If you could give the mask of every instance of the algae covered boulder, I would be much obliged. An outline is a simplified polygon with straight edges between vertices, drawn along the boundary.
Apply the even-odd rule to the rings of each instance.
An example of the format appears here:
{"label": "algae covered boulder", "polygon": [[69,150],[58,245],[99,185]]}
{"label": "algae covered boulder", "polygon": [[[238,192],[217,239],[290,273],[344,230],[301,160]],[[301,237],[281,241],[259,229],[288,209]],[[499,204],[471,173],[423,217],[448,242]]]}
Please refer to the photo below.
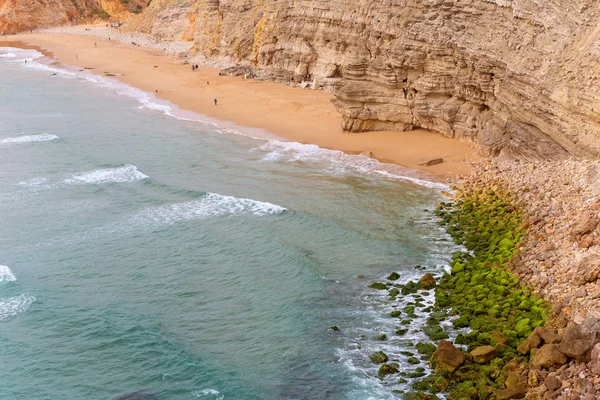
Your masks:
{"label": "algae covered boulder", "polygon": [[427,290],[434,289],[432,288],[436,287],[436,282],[434,277],[429,273],[427,273],[419,280],[418,284],[419,288]]}
{"label": "algae covered boulder", "polygon": [[396,280],[400,278],[400,276],[397,272],[393,272],[386,278],[389,280],[395,281]]}
{"label": "algae covered boulder", "polygon": [[372,362],[376,364],[381,364],[387,362],[389,359],[387,355],[382,351],[378,351],[376,352],[371,354],[369,357]]}
{"label": "algae covered boulder", "polygon": [[435,371],[445,370],[451,372],[451,373],[457,370],[465,361],[465,354],[451,343],[445,340],[440,340],[438,347],[434,353],[432,354],[430,364]]}
{"label": "algae covered boulder", "polygon": [[437,347],[433,344],[429,343],[418,343],[416,346],[418,353],[422,354],[428,357],[429,357],[435,352],[436,348]]}
{"label": "algae covered boulder", "polygon": [[386,290],[387,288],[386,284],[384,283],[378,282],[374,282],[369,285],[370,288],[380,290]]}
{"label": "algae covered boulder", "polygon": [[378,375],[381,379],[382,378],[388,375],[394,374],[399,372],[398,368],[396,366],[389,364],[382,364],[378,371]]}

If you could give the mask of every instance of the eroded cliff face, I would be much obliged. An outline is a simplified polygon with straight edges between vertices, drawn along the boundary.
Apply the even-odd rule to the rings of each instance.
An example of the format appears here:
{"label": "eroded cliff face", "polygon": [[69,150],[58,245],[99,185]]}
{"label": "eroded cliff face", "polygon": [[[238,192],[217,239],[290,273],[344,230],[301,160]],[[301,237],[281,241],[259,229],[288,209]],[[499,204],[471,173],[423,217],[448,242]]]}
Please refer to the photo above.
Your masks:
{"label": "eroded cliff face", "polygon": [[31,29],[71,23],[80,23],[110,18],[118,20],[125,20],[131,15],[125,6],[118,0],[0,0],[0,34],[14,33]]}
{"label": "eroded cliff face", "polygon": [[600,125],[598,80],[600,47],[600,2],[593,0],[383,0],[374,2],[362,0],[154,0],[147,11],[133,20],[128,29],[140,29],[163,39],[194,41],[193,56],[250,64],[275,77],[297,81],[316,79],[335,83],[335,104],[343,118],[343,129],[354,132],[389,129],[400,130],[421,127],[441,132],[448,136],[478,143],[483,154],[548,159],[568,156],[600,157]]}

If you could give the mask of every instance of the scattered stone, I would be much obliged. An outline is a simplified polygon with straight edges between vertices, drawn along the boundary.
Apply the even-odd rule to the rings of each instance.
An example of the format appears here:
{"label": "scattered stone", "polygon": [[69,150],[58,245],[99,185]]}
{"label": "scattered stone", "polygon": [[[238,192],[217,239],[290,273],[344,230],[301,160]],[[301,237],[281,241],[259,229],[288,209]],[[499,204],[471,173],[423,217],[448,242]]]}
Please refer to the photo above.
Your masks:
{"label": "scattered stone", "polygon": [[389,359],[387,355],[387,354],[382,351],[377,351],[369,356],[370,359],[373,363],[378,364],[386,363]]}
{"label": "scattered stone", "polygon": [[446,370],[452,373],[465,362],[465,354],[451,343],[445,340],[440,340],[438,347],[431,357],[431,365],[435,371]]}
{"label": "scattered stone", "polygon": [[544,384],[549,391],[554,391],[559,389],[562,385],[561,381],[555,376],[555,375],[551,374],[546,378]]}
{"label": "scattered stone", "polygon": [[479,346],[472,350],[470,354],[472,358],[475,363],[483,364],[487,363],[496,357],[496,350],[494,347],[487,345],[483,346]]}
{"label": "scattered stone", "polygon": [[387,335],[385,334],[382,334],[378,335],[376,339],[380,341],[384,341],[387,340]]}
{"label": "scattered stone", "polygon": [[336,325],[332,326],[329,329],[333,331],[339,332],[340,330],[338,326]]}
{"label": "scattered stone", "polygon": [[576,298],[582,298],[586,296],[587,295],[587,291],[586,291],[585,287],[580,287],[578,290],[573,293],[573,297]]}

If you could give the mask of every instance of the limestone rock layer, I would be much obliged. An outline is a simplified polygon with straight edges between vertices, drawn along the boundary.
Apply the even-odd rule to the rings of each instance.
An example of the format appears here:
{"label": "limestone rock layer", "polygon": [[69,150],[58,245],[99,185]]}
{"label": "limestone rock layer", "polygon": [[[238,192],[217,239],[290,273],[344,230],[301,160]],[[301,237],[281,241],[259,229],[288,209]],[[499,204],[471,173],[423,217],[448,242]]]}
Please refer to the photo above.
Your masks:
{"label": "limestone rock layer", "polygon": [[315,79],[335,83],[335,104],[343,118],[342,126],[346,131],[401,130],[421,127],[441,132],[447,136],[478,143],[483,154],[514,156],[533,159],[559,158],[567,156],[596,157],[600,155],[598,84],[600,45],[600,3],[593,0],[390,0],[374,1],[358,0],[154,0],[146,11],[132,20],[130,29],[138,29],[164,39],[194,41],[194,55],[218,61],[250,64],[276,78],[298,81]]}

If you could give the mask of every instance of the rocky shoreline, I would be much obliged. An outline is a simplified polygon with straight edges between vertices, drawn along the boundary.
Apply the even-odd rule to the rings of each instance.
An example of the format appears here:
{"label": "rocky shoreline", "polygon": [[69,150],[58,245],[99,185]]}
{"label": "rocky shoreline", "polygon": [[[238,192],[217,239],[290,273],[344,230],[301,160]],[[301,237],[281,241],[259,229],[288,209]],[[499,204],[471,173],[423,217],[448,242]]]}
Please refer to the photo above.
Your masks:
{"label": "rocky shoreline", "polygon": [[[432,341],[413,345],[426,365],[411,372],[400,372],[396,363],[380,352],[371,354],[372,363],[381,364],[378,376],[387,383],[404,382],[409,378],[412,391],[402,394],[405,399],[436,399],[442,397],[450,399],[600,399],[600,256],[597,252],[600,245],[600,166],[593,161],[569,161],[547,163],[503,163],[486,161],[476,166],[472,174],[455,182],[456,195],[452,203],[442,203],[436,213],[454,240],[466,249],[454,254],[451,263],[452,272],[434,280],[428,273],[420,283],[395,284],[394,273],[384,282],[373,283],[370,288],[389,291],[391,302],[398,296],[418,296],[418,291],[435,288],[436,301],[433,307],[421,308],[417,298],[414,306],[392,312],[391,318],[400,318],[400,327],[415,317],[415,308],[430,315],[422,329]],[[419,359],[412,357],[412,364],[418,368]],[[404,328],[395,332],[404,335]]]}

